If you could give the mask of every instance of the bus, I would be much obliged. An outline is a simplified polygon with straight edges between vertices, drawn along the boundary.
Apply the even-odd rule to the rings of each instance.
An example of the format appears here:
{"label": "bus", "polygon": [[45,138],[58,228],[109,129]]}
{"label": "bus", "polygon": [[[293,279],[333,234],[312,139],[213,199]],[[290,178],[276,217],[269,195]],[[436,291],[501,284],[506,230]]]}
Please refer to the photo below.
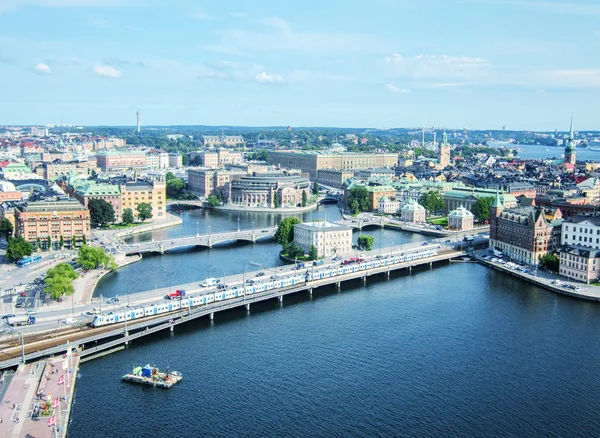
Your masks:
{"label": "bus", "polygon": [[20,267],[24,267],[37,262],[41,261],[42,257],[43,256],[37,255],[33,256],[27,257],[20,259],[22,260],[17,261],[17,266]]}

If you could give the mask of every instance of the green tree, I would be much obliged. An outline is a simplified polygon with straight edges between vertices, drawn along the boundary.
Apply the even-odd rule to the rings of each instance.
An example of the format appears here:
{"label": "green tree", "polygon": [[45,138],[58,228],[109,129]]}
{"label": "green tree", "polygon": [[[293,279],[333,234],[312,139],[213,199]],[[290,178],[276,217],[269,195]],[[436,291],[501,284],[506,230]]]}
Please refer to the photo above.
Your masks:
{"label": "green tree", "polygon": [[360,249],[367,251],[369,251],[372,249],[374,242],[374,238],[373,236],[365,235],[360,235],[357,240],[357,243]]}
{"label": "green tree", "polygon": [[36,248],[38,251],[41,250],[41,241],[39,237],[37,237],[36,242]]}
{"label": "green tree", "polygon": [[88,208],[90,211],[90,221],[93,226],[105,226],[106,224],[115,222],[115,214],[113,206],[108,202],[103,199],[90,199],[88,203]]}
{"label": "green tree", "polygon": [[142,221],[142,224],[145,220],[150,219],[153,217],[152,212],[152,205],[148,203],[143,202],[137,205],[138,218]]}
{"label": "green tree", "polygon": [[91,270],[103,265],[105,269],[112,270],[116,269],[118,267],[112,255],[104,253],[104,248],[100,247],[92,247],[84,244],[79,249],[77,262],[85,269]]}
{"label": "green tree", "polygon": [[166,189],[167,197],[172,198],[177,198],[182,195],[185,187],[185,183],[183,179],[178,178],[174,178],[168,179],[166,183]]}
{"label": "green tree", "polygon": [[311,260],[315,260],[318,259],[318,251],[316,247],[317,246],[311,245],[309,249],[309,257]]}
{"label": "green tree", "polygon": [[7,240],[11,237],[12,237],[13,230],[13,226],[11,222],[6,218],[2,218],[0,222],[0,235],[4,235]]}
{"label": "green tree", "polygon": [[483,198],[479,198],[472,207],[472,211],[475,217],[479,221],[485,221],[490,219],[490,208],[494,200],[494,197],[485,197]]}
{"label": "green tree", "polygon": [[304,249],[301,247],[295,242],[291,242],[287,247],[287,256],[293,258],[299,257],[303,257],[304,255]]}
{"label": "green tree", "polygon": [[276,232],[274,236],[276,242],[277,242],[283,246],[288,244],[293,241],[293,231],[294,225],[299,224],[300,220],[294,217],[289,217],[282,220],[279,224]]}
{"label": "green tree", "polygon": [[85,235],[83,235],[82,238],[82,245],[86,245],[87,244],[87,240]]}
{"label": "green tree", "polygon": [[122,218],[122,223],[127,225],[132,223],[134,222],[134,218],[132,209],[131,208],[127,208],[123,211]]}
{"label": "green tree", "polygon": [[442,211],[444,207],[444,202],[441,194],[437,191],[428,191],[422,195],[419,199],[419,204],[423,206],[430,214],[434,214]]}
{"label": "green tree", "polygon": [[280,204],[280,201],[278,192],[275,192],[273,198],[273,204],[274,208],[279,208]]}
{"label": "green tree", "polygon": [[176,177],[173,172],[168,171],[165,177],[166,182],[168,182],[173,179],[176,179]]}
{"label": "green tree", "polygon": [[7,249],[5,254],[8,259],[15,262],[20,259],[27,256],[31,255],[33,251],[33,245],[25,240],[20,236],[18,236],[9,240]]}
{"label": "green tree", "polygon": [[52,249],[52,240],[50,235],[48,235],[46,241],[47,249],[50,250]]}
{"label": "green tree", "polygon": [[78,278],[78,274],[69,263],[60,263],[55,267],[48,270],[44,282],[44,292],[49,295],[54,299],[59,299],[63,294],[68,296],[74,293],[74,287],[72,281]]}
{"label": "green tree", "polygon": [[215,195],[212,195],[208,197],[206,201],[209,207],[213,208],[218,207],[222,204],[221,203]]}
{"label": "green tree", "polygon": [[314,182],[312,191],[313,195],[319,196],[319,186],[317,182]]}
{"label": "green tree", "polygon": [[302,199],[301,203],[302,207],[305,207],[307,204],[307,196],[306,191],[303,190],[302,193]]}
{"label": "green tree", "polygon": [[557,254],[545,254],[539,258],[539,267],[550,271],[559,272],[559,264],[560,260]]}
{"label": "green tree", "polygon": [[354,186],[351,190],[347,200],[347,203],[352,212],[355,214],[369,210],[369,201],[368,190],[363,186]]}

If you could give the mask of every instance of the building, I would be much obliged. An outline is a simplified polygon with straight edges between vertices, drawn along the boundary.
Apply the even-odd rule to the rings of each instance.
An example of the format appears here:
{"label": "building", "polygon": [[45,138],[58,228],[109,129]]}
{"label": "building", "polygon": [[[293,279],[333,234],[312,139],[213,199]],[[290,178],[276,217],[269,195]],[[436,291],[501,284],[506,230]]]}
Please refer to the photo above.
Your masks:
{"label": "building", "polygon": [[578,215],[567,218],[562,224],[561,245],[572,246],[577,246],[595,249],[600,249],[600,216],[594,216]]}
{"label": "building", "polygon": [[333,152],[307,151],[273,151],[269,153],[268,162],[273,165],[294,169],[299,169],[308,174],[311,181],[318,181],[318,172],[322,169],[349,170],[351,171],[370,168],[395,167],[398,162],[398,154],[388,153],[373,153],[369,154]]}
{"label": "building", "polygon": [[232,180],[230,186],[230,192],[227,197],[230,203],[240,205],[251,207],[261,207],[274,208],[276,195],[279,200],[279,207],[295,207],[301,205],[302,199],[302,193],[306,191],[306,196],[310,198],[310,184],[309,180],[301,176],[275,172],[271,173],[255,173],[250,176],[244,176]]}
{"label": "building", "polygon": [[425,208],[413,200],[408,200],[405,204],[401,209],[401,220],[406,222],[421,223],[426,222],[426,212]]}
{"label": "building", "polygon": [[318,257],[327,257],[335,255],[352,254],[352,228],[324,221],[320,222],[313,222],[298,224],[294,226],[294,241],[308,253],[311,246],[315,245]]}
{"label": "building", "polygon": [[69,163],[45,163],[36,169],[36,173],[41,176],[47,181],[54,181],[58,178],[65,176],[72,175],[86,176],[91,175],[94,171],[98,173],[100,169],[90,167],[86,165],[82,166],[79,162],[71,162]]}
{"label": "building", "polygon": [[169,167],[169,155],[166,151],[153,149],[146,153],[146,167],[149,169],[165,169]]}
{"label": "building", "polygon": [[442,141],[439,147],[438,168],[442,170],[449,166],[451,161],[450,160],[450,151],[451,147],[446,133],[444,131]]}
{"label": "building", "polygon": [[516,198],[523,196],[530,199],[535,199],[537,194],[536,189],[532,184],[526,183],[514,182],[516,183],[511,183],[505,187],[505,191]]}
{"label": "building", "polygon": [[18,201],[22,200],[24,194],[20,191],[0,191],[0,204],[7,201]]}
{"label": "building", "polygon": [[473,230],[474,226],[474,215],[470,211],[465,208],[461,206],[457,209],[452,211],[448,216],[448,225],[450,229],[454,229],[458,230],[465,231]]}
{"label": "building", "polygon": [[600,250],[585,248],[578,246],[565,246],[559,250],[559,274],[569,279],[587,283],[590,281],[598,281],[600,276]]}
{"label": "building", "polygon": [[24,203],[14,209],[16,226],[15,234],[34,244],[39,241],[42,246],[48,248],[48,241],[57,243],[62,238],[65,245],[72,247],[80,245],[84,240],[89,241],[91,237],[90,217],[89,210],[81,205],[78,201],[64,196],[52,200],[48,199]]}
{"label": "building", "polygon": [[173,168],[179,168],[183,166],[183,164],[182,155],[174,153],[170,153],[169,156],[169,162],[168,167]]}
{"label": "building", "polygon": [[97,164],[100,169],[104,172],[115,172],[133,169],[134,170],[139,170],[146,169],[147,164],[146,159],[146,154],[141,151],[103,151],[96,154]]}
{"label": "building", "polygon": [[129,182],[120,185],[122,208],[123,211],[129,207],[132,211],[135,217],[137,217],[137,208],[140,203],[149,203],[152,207],[152,214],[154,219],[160,220],[166,218],[166,184],[162,181],[153,180],[155,181],[136,180],[138,181]]}
{"label": "building", "polygon": [[239,164],[243,162],[242,152],[237,151],[233,151],[229,149],[220,149],[217,151],[199,151],[190,153],[190,160],[197,165],[208,168],[218,168],[223,167],[227,164]]}
{"label": "building", "polygon": [[1,169],[1,175],[3,179],[11,181],[27,180],[32,179],[41,178],[34,174],[30,168],[26,165],[21,163],[10,163]]}
{"label": "building", "polygon": [[120,222],[122,219],[122,199],[120,186],[115,184],[109,184],[97,183],[94,181],[87,181],[79,185],[69,193],[78,200],[81,204],[87,208],[90,200],[93,199],[101,199],[107,202],[113,206],[116,222]]}
{"label": "building", "polygon": [[576,144],[574,139],[573,120],[573,115],[571,118],[570,130],[569,137],[566,143],[564,155],[564,163],[566,164],[575,165],[576,161]]}
{"label": "building", "polygon": [[187,189],[201,197],[206,198],[219,192],[223,195],[227,194],[229,190],[228,185],[234,177],[241,177],[247,174],[244,172],[233,172],[222,170],[206,169],[208,170],[198,169],[188,169],[187,174]]}
{"label": "building", "polygon": [[243,137],[238,135],[237,136],[211,135],[203,135],[202,138],[203,145],[206,147],[213,147],[220,146],[236,147],[244,146],[245,142]]}
{"label": "building", "polygon": [[559,210],[547,212],[544,208],[532,206],[519,208],[505,209],[502,203],[500,195],[497,194],[490,209],[490,233],[489,246],[500,250],[514,260],[536,266],[540,257],[556,249],[560,242],[560,238],[562,222],[562,215]]}
{"label": "building", "polygon": [[[493,189],[489,189],[466,187],[457,187],[443,193],[444,203],[444,213],[447,214],[451,211],[457,209],[462,206],[470,211],[479,198],[495,198],[497,191]],[[517,207],[517,200],[513,195],[506,193],[500,193],[500,198],[504,207],[508,209]]]}
{"label": "building", "polygon": [[344,182],[349,178],[353,177],[354,172],[349,170],[325,169],[321,169],[318,173],[318,183],[337,188],[344,188]]}
{"label": "building", "polygon": [[378,206],[378,212],[384,214],[396,214],[400,209],[401,205],[400,201],[395,200],[391,200],[385,196],[382,196],[379,201]]}
{"label": "building", "polygon": [[577,186],[578,190],[588,201],[588,203],[598,204],[600,201],[600,178],[596,177],[590,177],[581,182]]}
{"label": "building", "polygon": [[369,207],[370,211],[378,211],[379,207],[379,202],[381,198],[386,198],[390,200],[395,200],[396,196],[396,190],[394,187],[386,185],[368,185],[366,187],[368,194],[369,203]]}
{"label": "building", "polygon": [[395,170],[390,168],[372,168],[368,169],[363,169],[355,171],[354,174],[355,177],[364,179],[375,178],[387,177],[391,179],[395,177]]}

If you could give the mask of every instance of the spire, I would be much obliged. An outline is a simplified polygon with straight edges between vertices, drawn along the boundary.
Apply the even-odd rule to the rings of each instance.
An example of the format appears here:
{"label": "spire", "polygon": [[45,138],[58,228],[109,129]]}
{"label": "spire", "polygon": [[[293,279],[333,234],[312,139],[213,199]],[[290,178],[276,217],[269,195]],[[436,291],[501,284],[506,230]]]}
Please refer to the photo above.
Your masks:
{"label": "spire", "polygon": [[491,208],[499,208],[503,207],[499,192],[497,189],[495,198],[491,206]]}
{"label": "spire", "polygon": [[443,145],[447,145],[448,143],[448,139],[446,131],[444,131],[442,139],[442,143]]}
{"label": "spire", "polygon": [[574,136],[573,121],[573,112],[571,118],[570,129],[569,140],[574,140]]}

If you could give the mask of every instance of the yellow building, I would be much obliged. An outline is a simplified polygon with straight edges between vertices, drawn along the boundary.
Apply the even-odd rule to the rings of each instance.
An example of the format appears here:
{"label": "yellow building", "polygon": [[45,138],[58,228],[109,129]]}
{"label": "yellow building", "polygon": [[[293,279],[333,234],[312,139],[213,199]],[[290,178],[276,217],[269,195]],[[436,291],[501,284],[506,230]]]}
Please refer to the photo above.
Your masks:
{"label": "yellow building", "polygon": [[142,203],[149,203],[152,207],[152,212],[153,218],[158,220],[166,218],[166,184],[161,181],[134,181],[121,185],[122,212],[129,207],[136,218],[138,214],[137,209],[138,205]]}

